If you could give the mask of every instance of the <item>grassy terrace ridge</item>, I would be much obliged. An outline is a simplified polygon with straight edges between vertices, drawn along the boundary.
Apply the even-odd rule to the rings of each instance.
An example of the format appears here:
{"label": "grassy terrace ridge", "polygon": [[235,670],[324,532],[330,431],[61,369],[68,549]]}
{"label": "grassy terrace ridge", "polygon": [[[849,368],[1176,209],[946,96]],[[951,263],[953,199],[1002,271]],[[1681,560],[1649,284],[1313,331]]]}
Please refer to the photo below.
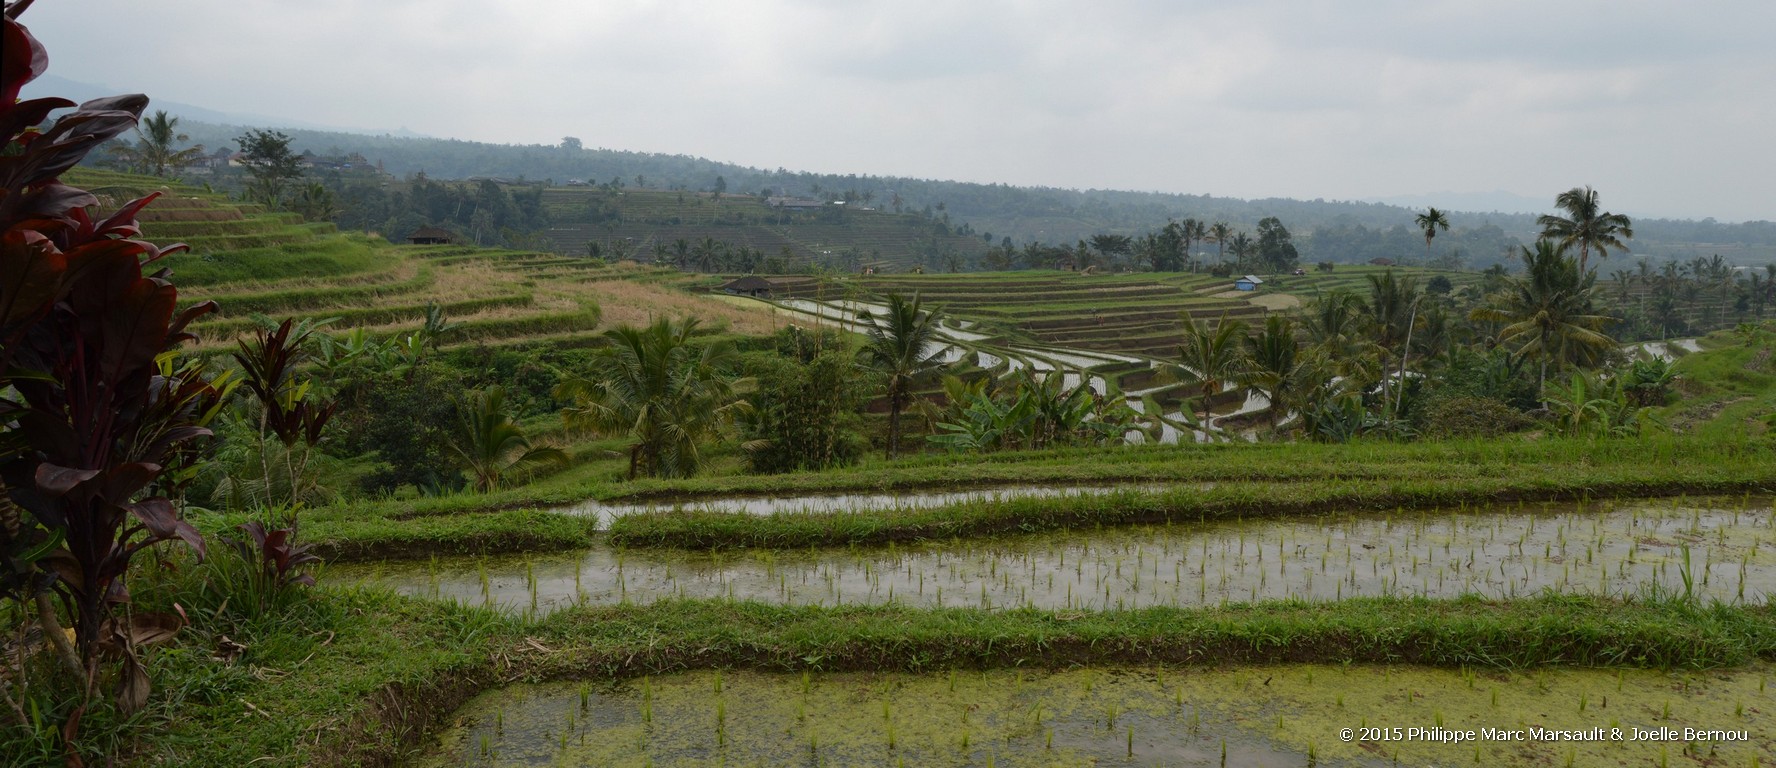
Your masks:
{"label": "grassy terrace ridge", "polygon": [[[1268,516],[1445,509],[1496,504],[1693,495],[1763,495],[1776,493],[1776,459],[1767,443],[1671,437],[1598,442],[1551,439],[1523,442],[1320,445],[1273,444],[1062,450],[976,457],[970,464],[935,456],[872,464],[851,470],[771,476],[733,476],[623,483],[600,477],[564,478],[491,494],[345,504],[304,511],[303,535],[331,559],[347,560],[573,549],[595,541],[592,518],[537,509],[589,500],[687,502],[716,497],[992,488],[1024,484],[1067,485],[1161,484],[1173,487],[1060,497],[976,500],[914,510],[884,510],[865,513],[785,513],[768,516],[676,510],[620,517],[606,534],[614,545],[688,548],[851,546],[1122,525]],[[206,531],[221,531],[242,521],[234,515],[207,515],[196,520]]]}
{"label": "grassy terrace ridge", "polygon": [[758,196],[739,194],[712,195],[703,193],[630,187],[617,191],[592,187],[552,187],[543,189],[541,201],[552,222],[541,234],[550,250],[570,254],[586,253],[588,243],[630,239],[645,254],[658,244],[669,245],[680,239],[694,244],[708,238],[736,247],[752,248],[774,256],[787,250],[793,260],[803,263],[851,248],[862,263],[905,269],[925,262],[922,243],[965,255],[983,253],[990,245],[980,237],[947,231],[923,216],[871,209],[867,206],[832,206],[818,214],[787,211],[769,206]]}
{"label": "grassy terrace ridge", "polygon": [[969,501],[947,506],[892,512],[753,515],[699,510],[678,510],[627,515],[613,521],[608,536],[617,545],[702,549],[736,547],[796,548],[822,546],[849,546],[1080,529],[1098,526],[1164,523],[1362,511],[1443,509],[1500,502],[1543,502],[1681,495],[1766,494],[1776,490],[1776,468],[1764,467],[1706,473],[1701,478],[1689,467],[1667,472],[1629,466],[1540,482],[1518,483],[1482,478],[1450,481],[1426,480],[1413,482],[1325,481],[1197,490],[1134,491],[1054,497]]}
{"label": "grassy terrace ridge", "polygon": [[776,298],[812,299],[833,302],[852,300],[879,301],[888,293],[917,294],[930,306],[941,307],[956,320],[977,320],[1045,343],[1070,345],[1081,349],[1167,358],[1175,352],[1186,317],[1217,325],[1224,319],[1237,319],[1256,329],[1270,312],[1301,305],[1330,290],[1344,289],[1366,294],[1370,277],[1391,272],[1424,281],[1441,274],[1458,287],[1478,281],[1480,275],[1412,267],[1355,266],[1329,273],[1271,276],[1259,291],[1235,292],[1233,279],[1198,273],[1099,274],[1062,271],[1027,271],[928,275],[896,274],[830,279],[772,277]]}
{"label": "grassy terrace ridge", "polygon": [[537,621],[369,590],[324,588],[285,618],[235,624],[228,635],[247,647],[242,663],[224,664],[208,658],[213,637],[182,636],[180,646],[156,655],[156,666],[193,682],[157,694],[150,715],[168,718],[136,745],[136,763],[196,766],[390,765],[409,752],[467,699],[487,688],[518,681],[602,680],[606,686],[641,676],[721,668],[778,672],[909,671],[1078,666],[1309,663],[1406,664],[1456,668],[1600,667],[1709,670],[1776,658],[1776,611],[1769,606],[1708,605],[1657,596],[1630,600],[1550,596],[1504,601],[1373,598],[1318,604],[1283,601],[1208,608],[1091,612],[864,607],[812,608],[723,601],[664,601],[647,605],[567,610]]}

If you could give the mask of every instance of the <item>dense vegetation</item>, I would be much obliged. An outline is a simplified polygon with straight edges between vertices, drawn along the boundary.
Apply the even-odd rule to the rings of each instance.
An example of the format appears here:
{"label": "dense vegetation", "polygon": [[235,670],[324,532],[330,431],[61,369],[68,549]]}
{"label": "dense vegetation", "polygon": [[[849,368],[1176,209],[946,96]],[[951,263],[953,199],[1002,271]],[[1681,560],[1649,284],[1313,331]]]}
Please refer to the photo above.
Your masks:
{"label": "dense vegetation", "polygon": [[[910,217],[934,242],[979,241],[955,274],[806,275],[769,282],[770,300],[711,294],[712,274],[757,251],[687,242],[650,267],[606,261],[632,252],[545,253],[526,239],[551,218],[549,190],[484,181],[467,187],[417,177],[396,191],[293,174],[289,137],[264,130],[236,137],[249,156],[242,200],[115,171],[70,171],[88,152],[139,123],[146,97],[102,99],[37,129],[62,101],[13,98],[47,64],[40,45],[8,16],[0,110],[9,174],[0,190],[0,630],[1,751],[21,764],[343,765],[394,761],[477,689],[517,679],[609,680],[702,667],[806,671],[1322,661],[1500,667],[1552,665],[1707,669],[1776,659],[1768,601],[1705,602],[1692,593],[1686,544],[1681,590],[1447,599],[1397,597],[1100,611],[787,605],[725,600],[579,605],[546,617],[513,615],[330,583],[318,563],[587,548],[747,550],[766,562],[787,549],[878,546],[1139,524],[1185,525],[1373,510],[1432,518],[1491,504],[1724,494],[1735,515],[1768,516],[1776,406],[1776,330],[1762,321],[1770,280],[1740,280],[1718,260],[1598,282],[1599,263],[1644,224],[1600,210],[1593,189],[1564,192],[1554,213],[1495,270],[1327,265],[1276,216],[1207,215],[1084,230],[1073,245],[990,243],[937,208]],[[670,508],[600,520],[550,507],[622,500],[694,500],[770,493],[1160,484],[1070,496],[957,499],[923,508],[771,515]],[[477,245],[400,246],[313,220],[359,215],[367,228],[453,223]],[[147,171],[176,164],[181,125],[149,117],[129,159]],[[1428,263],[1465,232],[1434,208],[1405,230]],[[1622,346],[1629,338],[1728,326],[1696,343],[1647,356]],[[1250,269],[1274,278],[1236,291],[1229,276]],[[571,164],[585,149],[525,148]],[[720,186],[760,184],[737,171]]]}
{"label": "dense vegetation", "polygon": [[[725,192],[738,195],[769,194],[871,202],[895,213],[930,211],[974,232],[1009,238],[1018,246],[1031,242],[1070,243],[1103,233],[1133,236],[1159,229],[1169,220],[1224,221],[1251,233],[1265,217],[1277,217],[1302,235],[1302,257],[1309,262],[1363,263],[1375,257],[1403,261],[1425,251],[1412,209],[1378,203],[1277,199],[1244,200],[1206,195],[1022,187],[879,176],[828,174],[751,168],[694,157],[583,148],[577,140],[553,146],[514,146],[439,139],[382,137],[308,130],[289,130],[297,148],[325,158],[361,157],[400,179],[423,173],[434,179],[496,178],[564,183],[571,179],[668,191],[711,192],[720,180]],[[1719,254],[1735,262],[1761,265],[1776,259],[1776,224],[1767,221],[1736,223],[1643,219],[1637,223],[1634,257],[1687,261]],[[1451,231],[1440,238],[1437,251],[1477,269],[1512,260],[1508,249],[1531,242],[1542,228],[1534,215],[1477,211],[1451,212]],[[183,126],[195,142],[211,149],[231,146],[243,128],[193,123]]]}

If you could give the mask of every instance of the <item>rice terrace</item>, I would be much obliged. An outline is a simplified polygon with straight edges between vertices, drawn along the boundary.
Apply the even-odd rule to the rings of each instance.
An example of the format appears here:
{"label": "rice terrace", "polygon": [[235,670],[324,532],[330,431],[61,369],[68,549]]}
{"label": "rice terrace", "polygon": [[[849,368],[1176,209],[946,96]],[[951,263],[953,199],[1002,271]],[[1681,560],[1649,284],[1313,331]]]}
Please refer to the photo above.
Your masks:
{"label": "rice terrace", "polygon": [[293,127],[274,130],[168,113],[143,96],[60,98],[64,2],[7,4],[0,181],[0,766],[1734,766],[1776,765],[1776,252],[1769,224],[1611,214],[1594,186],[1547,189],[1535,214],[1381,203],[1066,189],[801,172],[560,144],[499,144]]}

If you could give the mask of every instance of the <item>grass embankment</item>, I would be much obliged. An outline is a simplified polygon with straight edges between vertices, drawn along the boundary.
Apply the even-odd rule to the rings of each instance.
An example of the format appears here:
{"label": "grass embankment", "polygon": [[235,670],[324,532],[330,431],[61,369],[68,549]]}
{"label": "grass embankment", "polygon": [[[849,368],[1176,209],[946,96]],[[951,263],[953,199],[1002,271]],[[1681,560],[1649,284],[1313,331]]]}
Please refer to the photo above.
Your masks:
{"label": "grass embankment", "polygon": [[[1776,492],[1776,457],[1765,442],[1661,437],[1610,441],[1557,440],[1344,445],[1280,444],[1181,447],[1160,446],[1011,453],[969,458],[926,456],[833,472],[767,476],[735,476],[622,483],[603,473],[553,479],[500,493],[345,505],[304,512],[304,535],[334,559],[548,550],[586,546],[595,534],[590,519],[533,509],[578,501],[693,500],[717,496],[939,490],[1004,486],[1151,483],[1178,487],[1124,490],[1105,494],[973,501],[915,510],[770,515],[677,511],[623,517],[608,534],[617,545],[692,548],[846,546],[1130,524],[1365,510],[1444,508],[1510,502]],[[216,516],[204,527],[218,530],[239,521]]]}
{"label": "grass embankment", "polygon": [[1749,335],[1738,332],[1717,332],[1699,340],[1704,352],[1681,355],[1672,366],[1678,377],[1675,387],[1680,396],[1677,403],[1664,409],[1664,418],[1675,428],[1712,440],[1729,440],[1741,435],[1767,435],[1776,425],[1771,419],[1776,412],[1776,334],[1768,330],[1759,330]]}
{"label": "grass embankment", "polygon": [[[532,623],[481,611],[363,591],[326,589],[288,617],[237,626],[187,630],[178,648],[158,654],[159,690],[152,718],[165,718],[164,727],[145,729],[138,762],[199,766],[388,764],[478,691],[514,681],[605,680],[713,668],[771,671],[937,670],[1132,664],[1373,663],[1468,667],[1592,666],[1597,667],[1714,668],[1776,658],[1776,610],[1659,600],[1623,601],[1585,597],[1547,597],[1501,602],[1479,600],[1365,599],[1323,604],[1286,603],[1091,613],[887,607],[808,608],[713,601],[668,601],[650,605],[572,610]],[[225,632],[248,647],[234,663],[209,658],[216,638]]]}

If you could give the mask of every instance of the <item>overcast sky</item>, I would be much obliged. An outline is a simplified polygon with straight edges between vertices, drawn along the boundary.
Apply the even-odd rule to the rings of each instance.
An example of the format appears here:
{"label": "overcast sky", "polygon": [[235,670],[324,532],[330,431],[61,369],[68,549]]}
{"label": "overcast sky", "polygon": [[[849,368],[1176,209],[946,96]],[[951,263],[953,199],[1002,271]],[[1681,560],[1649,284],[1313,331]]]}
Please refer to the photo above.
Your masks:
{"label": "overcast sky", "polygon": [[555,143],[570,134],[592,147],[695,155],[767,168],[1252,197],[1355,199],[1418,193],[1507,191],[1547,199],[1574,185],[1594,185],[1608,210],[1644,215],[1776,220],[1776,44],[1776,1],[1486,0],[984,2],[979,0],[645,2],[509,0],[41,0],[22,19],[49,48],[52,74],[216,109],[500,143]]}

